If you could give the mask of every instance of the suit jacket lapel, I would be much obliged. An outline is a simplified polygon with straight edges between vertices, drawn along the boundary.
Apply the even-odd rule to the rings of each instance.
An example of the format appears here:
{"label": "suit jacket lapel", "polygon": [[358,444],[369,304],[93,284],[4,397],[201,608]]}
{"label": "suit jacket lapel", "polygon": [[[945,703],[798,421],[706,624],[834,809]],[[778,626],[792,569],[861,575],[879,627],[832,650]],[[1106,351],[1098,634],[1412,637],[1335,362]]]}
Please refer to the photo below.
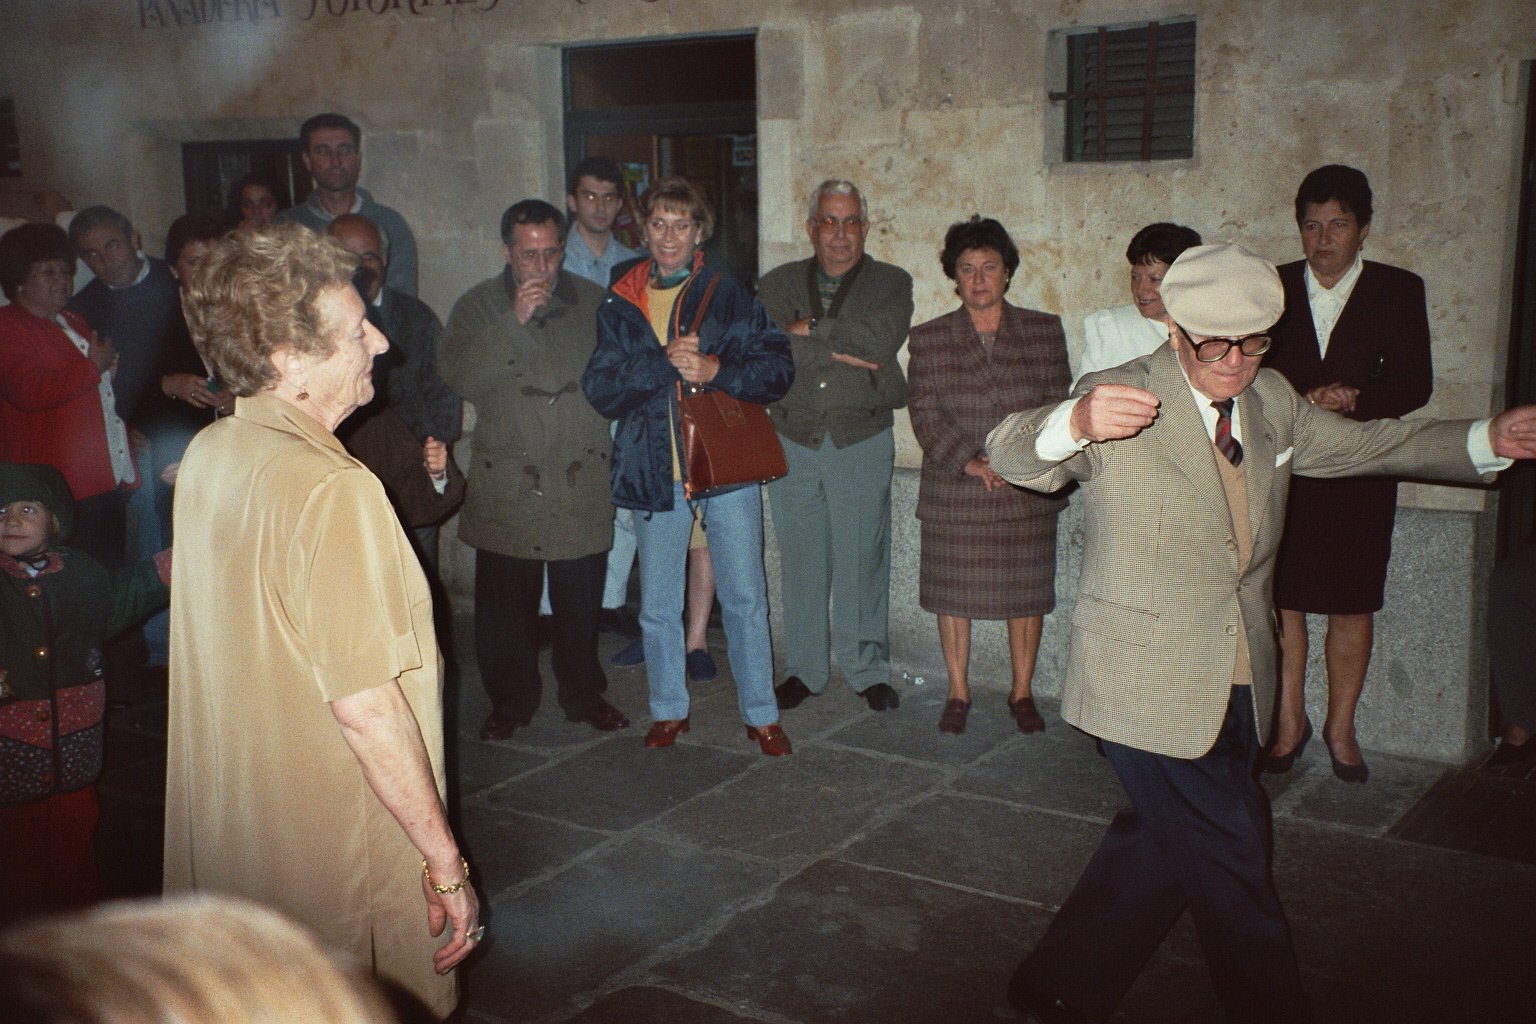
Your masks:
{"label": "suit jacket lapel", "polygon": [[[1363,332],[1356,329],[1356,322],[1365,323],[1371,315],[1371,308],[1377,279],[1371,262],[1366,261],[1347,302],[1343,306],[1335,323],[1330,339],[1347,339]],[[1324,366],[1328,366],[1330,358],[1337,356],[1342,359],[1349,345],[1336,345],[1330,340],[1328,355],[1323,361]]]}
{"label": "suit jacket lapel", "polygon": [[1250,386],[1237,400],[1243,436],[1244,455],[1243,464],[1247,488],[1250,536],[1256,543],[1263,523],[1276,473],[1275,460],[1277,452],[1274,430],[1264,413],[1262,400]]}
{"label": "suit jacket lapel", "polygon": [[1306,363],[1304,370],[1320,367],[1323,361],[1321,342],[1317,334],[1307,289],[1307,268],[1304,260],[1296,265],[1295,280],[1287,280],[1287,275],[1282,274],[1282,281],[1286,291],[1286,308],[1288,312],[1293,311],[1297,321],[1295,327],[1297,339],[1305,339],[1297,355],[1304,354]]}
{"label": "suit jacket lapel", "polygon": [[[982,346],[967,310],[963,307],[952,314],[949,325],[950,341],[968,378],[985,389],[986,396],[996,410],[1002,409],[998,399],[994,368]],[[997,410],[997,419],[1001,419],[1004,413]],[[1003,329],[1000,324],[998,335],[1002,335]]]}
{"label": "suit jacket lapel", "polygon": [[1178,363],[1177,353],[1166,346],[1154,353],[1150,366],[1149,384],[1162,403],[1155,427],[1165,432],[1162,441],[1173,463],[1190,481],[1205,504],[1229,521],[1226,493],[1214,460],[1216,456],[1200,410],[1195,406],[1195,397]]}

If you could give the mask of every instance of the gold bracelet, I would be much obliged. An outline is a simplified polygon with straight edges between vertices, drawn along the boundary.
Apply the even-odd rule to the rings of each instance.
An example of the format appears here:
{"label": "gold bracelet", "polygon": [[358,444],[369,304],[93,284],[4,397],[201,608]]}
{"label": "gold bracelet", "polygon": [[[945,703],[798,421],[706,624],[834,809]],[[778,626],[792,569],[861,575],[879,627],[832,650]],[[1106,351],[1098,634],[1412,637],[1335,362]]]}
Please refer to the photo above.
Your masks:
{"label": "gold bracelet", "polygon": [[422,870],[424,878],[432,890],[437,894],[444,895],[456,893],[463,889],[469,881],[469,866],[466,859],[461,856],[461,863],[463,871],[463,877],[457,882],[450,885],[439,885],[433,882],[426,859],[423,859]]}

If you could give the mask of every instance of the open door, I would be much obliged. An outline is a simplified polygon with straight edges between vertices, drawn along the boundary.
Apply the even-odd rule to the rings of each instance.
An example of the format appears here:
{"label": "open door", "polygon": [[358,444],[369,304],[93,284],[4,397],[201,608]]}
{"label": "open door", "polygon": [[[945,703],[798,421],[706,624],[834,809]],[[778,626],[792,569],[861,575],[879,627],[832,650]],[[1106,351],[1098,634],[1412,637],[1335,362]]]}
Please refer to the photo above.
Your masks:
{"label": "open door", "polygon": [[718,227],[704,250],[707,261],[755,287],[757,273],[758,195],[756,156],[755,36],[744,35],[569,48],[565,51],[565,155],[567,168],[592,154],[612,158],[627,172],[626,216],[620,215],[615,234],[628,245],[638,245],[634,200],[655,177],[681,175],[700,187],[715,208]]}

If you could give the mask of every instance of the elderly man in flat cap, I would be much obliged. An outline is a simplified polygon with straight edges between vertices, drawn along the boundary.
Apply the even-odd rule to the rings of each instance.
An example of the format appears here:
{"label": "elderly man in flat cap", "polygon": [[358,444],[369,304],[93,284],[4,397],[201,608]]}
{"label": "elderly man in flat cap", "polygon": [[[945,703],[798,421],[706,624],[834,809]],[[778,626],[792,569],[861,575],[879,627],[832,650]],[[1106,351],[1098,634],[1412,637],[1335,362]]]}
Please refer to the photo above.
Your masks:
{"label": "elderly man in flat cap", "polygon": [[1014,975],[1008,996],[1016,1007],[1049,1024],[1107,1019],[1183,910],[1191,912],[1220,1001],[1232,1022],[1311,1020],[1284,914],[1270,875],[1268,809],[1252,771],[1275,700],[1275,623],[1270,581],[1292,473],[1320,477],[1383,473],[1475,482],[1536,453],[1536,407],[1515,408],[1487,421],[1353,421],[1309,403],[1276,372],[1259,366],[1285,301],[1274,266],[1237,244],[1189,248],[1169,269],[1161,286],[1170,341],[1145,357],[1081,378],[1068,402],[1011,414],[987,438],[991,467],[1012,483],[1044,492],[1080,483],[1086,538],[1063,692],[1062,718],[1098,739],[1132,803],[1112,821],[1097,852],[1040,942]]}

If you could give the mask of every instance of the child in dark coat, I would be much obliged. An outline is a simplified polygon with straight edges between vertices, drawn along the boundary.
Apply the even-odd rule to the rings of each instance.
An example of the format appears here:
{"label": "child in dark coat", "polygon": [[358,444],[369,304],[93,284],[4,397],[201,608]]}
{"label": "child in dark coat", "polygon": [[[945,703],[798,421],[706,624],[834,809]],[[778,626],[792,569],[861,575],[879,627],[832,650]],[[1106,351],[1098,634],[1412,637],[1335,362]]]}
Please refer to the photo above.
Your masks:
{"label": "child in dark coat", "polygon": [[73,502],[63,477],[53,466],[0,463],[0,838],[0,921],[92,902],[99,895],[92,840],[98,816],[96,783],[102,768],[105,697],[101,643],[169,602],[170,551],[113,572],[83,552],[58,545],[72,526]]}

